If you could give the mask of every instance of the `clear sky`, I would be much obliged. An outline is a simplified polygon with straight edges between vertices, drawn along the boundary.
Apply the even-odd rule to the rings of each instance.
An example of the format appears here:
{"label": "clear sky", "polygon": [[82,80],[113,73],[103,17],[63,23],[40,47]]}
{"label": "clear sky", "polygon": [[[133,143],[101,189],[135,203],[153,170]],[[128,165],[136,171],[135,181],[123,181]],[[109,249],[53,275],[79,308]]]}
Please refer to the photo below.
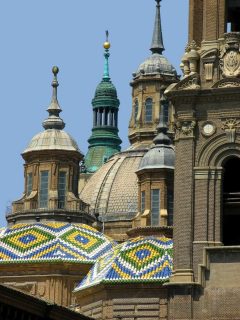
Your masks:
{"label": "clear sky", "polygon": [[[66,124],[65,130],[73,136],[84,154],[87,150],[87,140],[90,135],[92,123],[91,99],[103,73],[103,51],[102,44],[105,39],[105,30],[109,29],[111,45],[110,72],[112,80],[117,89],[120,102],[119,122],[120,136],[123,141],[122,150],[128,146],[127,131],[131,108],[131,89],[129,85],[133,73],[150,53],[149,49],[151,42],[155,12],[155,0],[86,0],[9,0],[0,2],[0,28],[1,32],[0,69],[0,97],[1,119],[0,132],[1,136],[0,181],[0,224],[4,226],[6,206],[12,201],[20,198],[23,191],[23,162],[21,153],[35,134],[43,130],[41,123],[47,116],[45,110],[48,106],[51,96],[52,65],[59,65],[59,102],[63,110],[61,116]],[[164,44],[166,49],[164,54],[180,73],[179,68],[180,60],[187,42],[188,8],[188,0],[162,0],[161,7]]]}

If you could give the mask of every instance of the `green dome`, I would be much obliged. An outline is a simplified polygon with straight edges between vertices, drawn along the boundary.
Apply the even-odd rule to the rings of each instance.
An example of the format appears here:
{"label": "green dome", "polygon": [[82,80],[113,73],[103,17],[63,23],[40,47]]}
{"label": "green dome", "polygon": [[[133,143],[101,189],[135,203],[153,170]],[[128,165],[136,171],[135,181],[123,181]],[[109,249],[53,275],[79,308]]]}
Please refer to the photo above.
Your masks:
{"label": "green dome", "polygon": [[115,87],[111,81],[108,81],[102,80],[99,84],[96,89],[95,95],[95,99],[96,98],[100,96],[108,96],[112,97],[117,98],[117,92]]}
{"label": "green dome", "polygon": [[109,80],[103,79],[99,84],[96,89],[94,98],[92,101],[93,108],[94,107],[114,107],[118,108],[120,103],[118,98],[117,95],[117,91],[115,87],[111,81]]}

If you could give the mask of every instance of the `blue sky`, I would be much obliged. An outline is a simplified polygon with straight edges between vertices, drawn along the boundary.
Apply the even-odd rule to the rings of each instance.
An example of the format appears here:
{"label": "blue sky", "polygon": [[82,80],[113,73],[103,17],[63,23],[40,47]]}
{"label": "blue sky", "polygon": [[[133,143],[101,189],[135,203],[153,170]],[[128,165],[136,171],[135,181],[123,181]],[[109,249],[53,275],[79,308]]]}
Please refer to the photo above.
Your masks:
{"label": "blue sky", "polygon": [[[0,2],[0,20],[1,40],[0,63],[1,152],[0,175],[0,224],[5,225],[5,216],[6,206],[12,201],[20,198],[23,191],[23,162],[21,153],[34,135],[42,130],[41,122],[47,117],[46,109],[51,99],[51,82],[52,78],[51,69],[52,65],[58,65],[60,69],[59,78],[59,101],[63,111],[61,115],[66,124],[65,130],[73,136],[85,155],[87,148],[87,140],[90,135],[92,123],[91,101],[96,87],[100,80],[103,72],[103,51],[102,44],[105,38],[105,30],[109,29],[111,45],[110,72],[112,80],[117,89],[120,102],[119,122],[120,136],[123,141],[122,148],[126,148],[128,144],[127,134],[128,122],[131,111],[131,89],[129,85],[132,74],[150,53],[149,49],[151,41],[156,4],[154,0],[93,0],[89,1],[77,0],[9,0]],[[180,60],[187,42],[188,8],[188,0],[162,0],[161,7],[164,44],[166,49],[164,54],[179,71]]]}

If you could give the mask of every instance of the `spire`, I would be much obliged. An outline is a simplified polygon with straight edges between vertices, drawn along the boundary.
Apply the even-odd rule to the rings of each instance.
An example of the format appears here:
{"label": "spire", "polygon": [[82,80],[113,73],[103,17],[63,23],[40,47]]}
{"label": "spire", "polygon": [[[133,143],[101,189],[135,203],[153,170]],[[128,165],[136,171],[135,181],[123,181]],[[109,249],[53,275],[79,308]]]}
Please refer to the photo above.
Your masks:
{"label": "spire", "polygon": [[156,9],[156,14],[154,28],[152,41],[151,48],[152,53],[157,53],[162,54],[162,52],[166,49],[164,49],[162,33],[161,23],[160,6],[160,1],[162,0],[154,0],[157,2]]}
{"label": "spire", "polygon": [[93,124],[92,133],[88,141],[89,144],[88,151],[85,158],[85,163],[86,171],[92,173],[96,171],[114,154],[121,150],[121,140],[118,135],[118,113],[120,102],[117,96],[117,91],[114,85],[110,80],[108,59],[110,55],[109,50],[111,45],[108,39],[109,34],[106,30],[106,39],[103,45],[105,50],[104,55],[105,59],[104,72],[101,82],[97,86],[94,97],[92,101],[93,113]]}
{"label": "spire", "polygon": [[153,141],[155,145],[161,145],[159,144],[169,145],[171,144],[171,140],[167,134],[168,128],[164,118],[164,106],[168,103],[165,97],[163,95],[161,99],[161,104],[160,119],[159,123],[157,127],[157,135],[154,139]]}
{"label": "spire", "polygon": [[59,71],[59,69],[56,65],[52,68],[52,72],[54,76],[52,83],[53,90],[51,102],[47,110],[49,114],[49,117],[43,122],[43,126],[46,130],[49,129],[57,129],[61,130],[65,127],[65,123],[63,121],[59,116],[60,112],[62,111],[59,105],[57,97],[57,88],[59,85],[57,78],[57,75]]}
{"label": "spire", "polygon": [[103,80],[105,81],[109,81],[110,80],[109,71],[109,62],[108,60],[110,56],[109,50],[111,45],[109,41],[108,42],[109,33],[107,29],[106,34],[106,41],[105,41],[103,46],[105,50],[104,57],[105,57],[104,70]]}

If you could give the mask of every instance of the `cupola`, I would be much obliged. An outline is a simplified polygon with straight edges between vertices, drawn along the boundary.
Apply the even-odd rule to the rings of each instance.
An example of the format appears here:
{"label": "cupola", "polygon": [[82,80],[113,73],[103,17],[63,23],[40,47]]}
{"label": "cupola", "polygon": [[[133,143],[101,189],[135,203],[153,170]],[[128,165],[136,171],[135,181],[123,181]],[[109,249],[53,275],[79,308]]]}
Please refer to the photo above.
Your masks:
{"label": "cupola", "polygon": [[88,139],[89,145],[89,149],[86,156],[85,161],[86,173],[93,173],[99,169],[111,156],[121,150],[121,140],[118,135],[118,113],[120,102],[117,96],[117,91],[110,78],[109,71],[110,43],[108,40],[108,31],[106,31],[106,40],[103,46],[104,48],[104,71],[102,79],[96,89],[94,97],[92,101],[93,113],[93,121],[92,136]]}
{"label": "cupola", "polygon": [[24,172],[25,182],[23,196],[20,200],[14,201],[12,205],[12,212],[7,216],[7,220],[10,225],[20,222],[31,223],[50,221],[73,222],[91,224],[95,220],[94,217],[88,214],[88,206],[78,198],[79,161],[84,157],[79,150],[78,146],[74,139],[64,130],[65,124],[59,115],[61,111],[57,96],[57,89],[59,84],[57,79],[57,75],[59,71],[58,67],[53,67],[52,70],[54,76],[52,83],[53,92],[51,102],[47,110],[49,114],[48,118],[42,122],[45,130],[34,136],[22,154],[24,161],[25,159]]}
{"label": "cupola", "polygon": [[[164,48],[161,23],[160,6],[160,0],[156,0],[156,13],[152,41],[150,50],[152,54],[143,62],[139,66],[133,74],[133,81],[131,82],[132,90],[132,113],[129,125],[129,139],[133,148],[148,147],[150,146],[156,133],[156,128],[159,122],[160,106],[161,93],[171,84],[177,82],[179,80],[175,69],[163,54]],[[164,114],[168,126],[171,130],[173,126],[173,111],[171,105],[165,104]]]}

